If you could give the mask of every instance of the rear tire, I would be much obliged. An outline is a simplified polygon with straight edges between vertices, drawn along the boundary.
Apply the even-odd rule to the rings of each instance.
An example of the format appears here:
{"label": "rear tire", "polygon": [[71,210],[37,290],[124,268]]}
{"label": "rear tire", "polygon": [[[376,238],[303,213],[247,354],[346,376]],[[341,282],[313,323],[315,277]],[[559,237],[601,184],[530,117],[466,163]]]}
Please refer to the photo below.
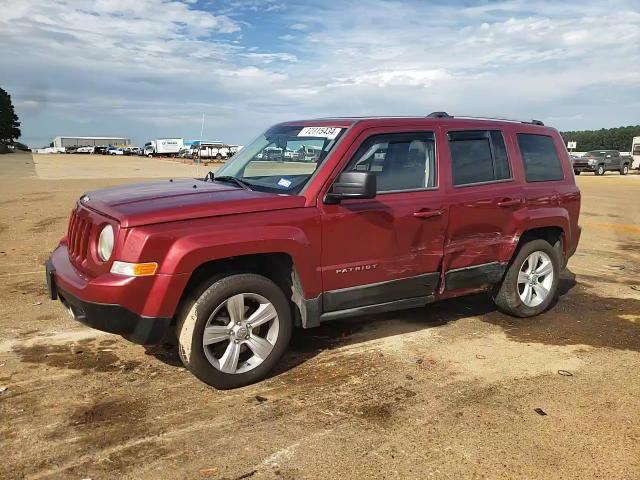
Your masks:
{"label": "rear tire", "polygon": [[629,172],[629,164],[624,164],[621,169],[620,172],[621,175],[627,175]]}
{"label": "rear tire", "polygon": [[523,318],[537,315],[546,310],[556,297],[561,265],[560,252],[545,240],[537,239],[526,243],[522,246],[511,263],[503,280],[494,297],[494,302],[501,311],[510,315]]}
{"label": "rear tire", "polygon": [[291,310],[289,302],[281,289],[273,282],[265,277],[255,274],[237,274],[223,277],[214,277],[204,284],[184,306],[178,318],[176,333],[180,358],[187,369],[205,383],[219,389],[229,389],[244,386],[264,379],[286,351],[292,332]]}
{"label": "rear tire", "polygon": [[605,169],[604,165],[598,165],[597,169],[595,173],[597,176],[601,176],[605,174]]}

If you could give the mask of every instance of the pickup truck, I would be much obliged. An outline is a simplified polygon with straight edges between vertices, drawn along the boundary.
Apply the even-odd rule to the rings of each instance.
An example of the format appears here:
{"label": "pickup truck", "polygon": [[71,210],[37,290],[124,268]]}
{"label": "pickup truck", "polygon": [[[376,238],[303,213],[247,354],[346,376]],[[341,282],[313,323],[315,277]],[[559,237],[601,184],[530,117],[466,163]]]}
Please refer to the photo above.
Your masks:
{"label": "pickup truck", "polygon": [[[78,321],[98,329],[119,334],[136,343],[147,344],[176,341],[181,361],[196,377],[217,388],[235,388],[265,378],[281,358],[296,327],[312,328],[332,319],[426,306],[435,301],[480,292],[490,294],[499,310],[517,317],[533,317],[554,305],[561,271],[575,251],[581,234],[578,222],[581,198],[563,140],[556,130],[535,122],[458,118],[437,111],[424,118],[341,118],[288,122],[273,126],[231,158],[220,170],[201,179],[166,180],[84,193],[73,209],[67,232],[46,263],[46,279],[51,299],[59,299]],[[301,143],[321,145],[316,160],[264,161],[263,151],[296,151]]]}
{"label": "pickup truck", "polygon": [[613,150],[595,150],[587,152],[584,156],[578,158],[574,158],[573,163],[574,174],[579,175],[583,172],[594,172],[595,175],[602,176],[608,171],[616,171],[623,175],[627,175],[631,166],[632,161],[631,157],[621,155],[619,151]]}

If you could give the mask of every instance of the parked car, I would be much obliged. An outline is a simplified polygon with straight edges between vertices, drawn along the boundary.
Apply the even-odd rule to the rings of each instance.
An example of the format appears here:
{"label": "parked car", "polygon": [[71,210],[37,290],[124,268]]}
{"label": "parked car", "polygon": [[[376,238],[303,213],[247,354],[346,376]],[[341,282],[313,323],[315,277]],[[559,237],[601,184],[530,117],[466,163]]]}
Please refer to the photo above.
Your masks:
{"label": "parked car", "polygon": [[103,155],[107,154],[108,148],[109,147],[101,146],[95,146],[94,149],[93,153],[95,154],[99,154]]}
{"label": "parked car", "polygon": [[578,158],[574,158],[573,163],[574,174],[578,175],[583,172],[593,172],[599,176],[604,175],[606,171],[617,171],[622,175],[627,175],[631,165],[631,157],[620,155],[620,152],[615,150],[596,150],[587,152],[584,156]]}
{"label": "parked car", "polygon": [[[439,113],[419,118],[327,119],[282,123],[267,130],[217,171],[200,180],[173,180],[96,190],[81,197],[73,210],[67,233],[45,265],[50,298],[60,300],[80,322],[145,345],[176,340],[181,361],[199,379],[218,388],[235,388],[265,378],[284,354],[295,327],[310,328],[332,319],[427,306],[433,301],[486,291],[500,310],[516,317],[533,317],[554,305],[560,273],[576,250],[580,236],[578,221],[581,197],[564,143],[558,132],[540,123],[461,118]],[[315,163],[258,161],[258,152],[293,149],[302,136],[320,141],[324,161]]]}
{"label": "parked car", "polygon": [[178,157],[183,158],[193,158],[197,148],[198,147],[193,145],[189,145],[184,147],[178,152]]}
{"label": "parked car", "polygon": [[107,152],[110,155],[124,155],[125,153],[125,152],[124,148],[119,148],[112,147],[114,148],[109,148]]}
{"label": "parked car", "polygon": [[77,148],[75,153],[84,154],[90,153],[94,153],[94,151],[95,147],[91,146],[83,146],[78,148]]}

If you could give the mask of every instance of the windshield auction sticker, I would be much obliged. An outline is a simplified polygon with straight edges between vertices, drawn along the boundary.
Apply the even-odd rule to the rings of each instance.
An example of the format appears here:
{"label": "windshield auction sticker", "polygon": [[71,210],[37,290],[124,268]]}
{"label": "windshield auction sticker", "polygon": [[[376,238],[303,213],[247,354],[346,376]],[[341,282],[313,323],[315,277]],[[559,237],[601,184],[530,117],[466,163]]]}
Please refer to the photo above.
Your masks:
{"label": "windshield auction sticker", "polygon": [[302,137],[318,137],[330,139],[335,139],[340,132],[342,128],[334,127],[305,127],[300,130],[297,136]]}

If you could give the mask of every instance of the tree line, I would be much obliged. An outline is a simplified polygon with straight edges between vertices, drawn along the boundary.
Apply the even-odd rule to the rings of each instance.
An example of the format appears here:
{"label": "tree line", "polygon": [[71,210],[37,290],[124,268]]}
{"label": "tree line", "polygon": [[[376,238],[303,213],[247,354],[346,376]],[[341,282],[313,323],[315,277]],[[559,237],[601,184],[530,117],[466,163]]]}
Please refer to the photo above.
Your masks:
{"label": "tree line", "polygon": [[594,130],[572,131],[560,132],[565,142],[576,141],[577,145],[576,151],[586,151],[602,149],[608,149],[626,152],[631,151],[632,142],[632,138],[640,135],[640,125]]}

